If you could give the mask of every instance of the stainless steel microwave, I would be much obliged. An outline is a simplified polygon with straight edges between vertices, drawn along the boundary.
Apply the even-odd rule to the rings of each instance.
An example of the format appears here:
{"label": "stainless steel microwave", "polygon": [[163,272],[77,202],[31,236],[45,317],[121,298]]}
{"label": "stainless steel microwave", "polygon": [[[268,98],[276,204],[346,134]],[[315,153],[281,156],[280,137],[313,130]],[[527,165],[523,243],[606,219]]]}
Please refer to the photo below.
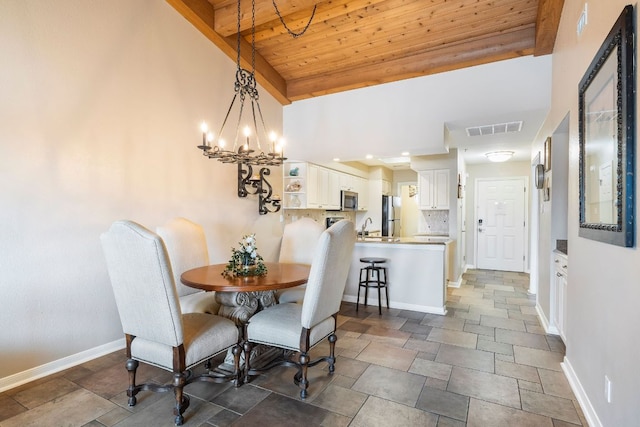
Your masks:
{"label": "stainless steel microwave", "polygon": [[358,193],[350,191],[342,190],[341,193],[341,211],[357,211],[358,207]]}

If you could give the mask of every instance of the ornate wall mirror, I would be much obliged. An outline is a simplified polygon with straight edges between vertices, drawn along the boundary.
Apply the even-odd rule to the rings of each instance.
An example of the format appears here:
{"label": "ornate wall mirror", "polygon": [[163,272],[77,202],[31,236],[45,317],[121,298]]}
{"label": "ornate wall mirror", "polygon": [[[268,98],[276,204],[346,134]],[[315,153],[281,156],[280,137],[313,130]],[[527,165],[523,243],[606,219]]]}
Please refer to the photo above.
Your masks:
{"label": "ornate wall mirror", "polygon": [[635,89],[633,6],[626,6],[602,45],[579,84],[579,210],[579,236],[612,244],[629,247],[634,245],[634,202]]}

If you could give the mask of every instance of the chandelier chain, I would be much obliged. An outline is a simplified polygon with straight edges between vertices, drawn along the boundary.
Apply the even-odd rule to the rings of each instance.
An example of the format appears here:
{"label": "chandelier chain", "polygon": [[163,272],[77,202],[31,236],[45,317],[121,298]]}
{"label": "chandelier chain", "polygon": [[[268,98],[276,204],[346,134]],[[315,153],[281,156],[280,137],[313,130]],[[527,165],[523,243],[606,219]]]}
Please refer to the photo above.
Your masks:
{"label": "chandelier chain", "polygon": [[278,8],[275,0],[272,0],[273,5],[277,15],[284,27],[287,31],[293,38],[297,38],[301,36],[306,32],[310,25],[314,17],[317,7],[317,3],[314,7],[310,19],[302,30],[298,32],[295,32],[290,29],[284,20]]}
{"label": "chandelier chain", "polygon": [[252,43],[251,41],[252,49],[252,74],[256,73],[255,72],[255,56],[256,52],[255,45],[255,0],[252,0]]}

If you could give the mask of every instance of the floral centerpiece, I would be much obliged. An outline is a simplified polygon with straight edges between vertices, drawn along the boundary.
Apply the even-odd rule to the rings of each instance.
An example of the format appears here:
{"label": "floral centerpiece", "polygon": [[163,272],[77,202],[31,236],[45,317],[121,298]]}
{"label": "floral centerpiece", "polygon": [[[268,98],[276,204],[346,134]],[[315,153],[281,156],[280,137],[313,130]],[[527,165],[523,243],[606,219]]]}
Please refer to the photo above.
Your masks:
{"label": "floral centerpiece", "polygon": [[261,276],[267,274],[267,269],[262,258],[257,251],[255,234],[244,235],[239,243],[240,247],[237,249],[232,248],[232,256],[222,274],[226,277],[231,278],[238,276]]}

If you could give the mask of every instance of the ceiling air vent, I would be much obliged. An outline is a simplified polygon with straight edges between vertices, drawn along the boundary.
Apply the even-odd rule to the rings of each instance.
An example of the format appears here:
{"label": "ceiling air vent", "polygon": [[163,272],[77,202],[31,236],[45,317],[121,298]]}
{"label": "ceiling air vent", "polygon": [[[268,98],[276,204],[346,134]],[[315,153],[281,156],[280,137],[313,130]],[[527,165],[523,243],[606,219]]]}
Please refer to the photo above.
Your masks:
{"label": "ceiling air vent", "polygon": [[521,132],[523,121],[514,121],[516,122],[501,123],[497,124],[485,125],[474,127],[470,127],[466,128],[466,132],[469,137],[478,136],[491,135],[503,133],[516,132]]}

